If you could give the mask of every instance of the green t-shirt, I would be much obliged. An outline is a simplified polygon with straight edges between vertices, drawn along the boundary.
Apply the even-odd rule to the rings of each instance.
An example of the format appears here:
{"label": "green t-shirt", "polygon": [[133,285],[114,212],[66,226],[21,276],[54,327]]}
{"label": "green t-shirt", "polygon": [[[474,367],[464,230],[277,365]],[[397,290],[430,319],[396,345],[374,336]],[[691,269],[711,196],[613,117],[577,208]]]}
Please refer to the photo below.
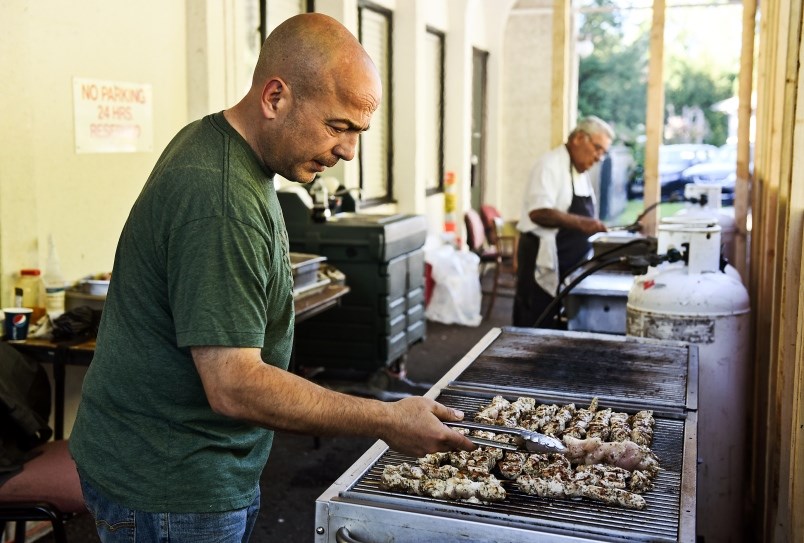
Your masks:
{"label": "green t-shirt", "polygon": [[251,504],[274,437],[271,431],[216,414],[210,408],[190,352],[190,346],[261,347],[264,362],[286,369],[291,355],[294,315],[287,233],[270,172],[265,171],[246,142],[218,112],[186,126],[166,148],[133,207],[120,238],[94,356],[83,385],[82,400],[69,445],[82,475],[106,496],[129,507],[146,511],[195,512],[227,511]]}

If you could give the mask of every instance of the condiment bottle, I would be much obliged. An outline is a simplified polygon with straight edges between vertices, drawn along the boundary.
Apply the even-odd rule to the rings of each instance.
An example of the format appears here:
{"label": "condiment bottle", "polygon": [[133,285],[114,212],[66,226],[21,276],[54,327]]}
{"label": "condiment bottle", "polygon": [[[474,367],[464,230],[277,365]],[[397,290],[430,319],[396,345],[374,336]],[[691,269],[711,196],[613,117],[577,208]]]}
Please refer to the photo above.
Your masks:
{"label": "condiment bottle", "polygon": [[32,323],[36,323],[46,312],[46,295],[44,283],[39,269],[22,269],[19,277],[14,286],[14,306],[19,307],[31,308],[33,312],[31,316]]}
{"label": "condiment bottle", "polygon": [[43,278],[46,294],[46,309],[48,314],[51,318],[55,318],[61,315],[65,310],[66,283],[61,272],[59,259],[55,248],[55,244],[51,235],[49,238],[49,253]]}

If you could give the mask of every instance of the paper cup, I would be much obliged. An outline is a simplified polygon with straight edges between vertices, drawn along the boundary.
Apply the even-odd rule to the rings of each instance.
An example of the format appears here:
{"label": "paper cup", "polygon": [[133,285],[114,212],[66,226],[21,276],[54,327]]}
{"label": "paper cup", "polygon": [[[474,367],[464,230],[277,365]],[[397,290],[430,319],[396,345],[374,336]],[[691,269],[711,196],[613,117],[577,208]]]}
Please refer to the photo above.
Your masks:
{"label": "paper cup", "polygon": [[11,341],[22,340],[26,339],[33,310],[29,308],[3,308],[4,318],[4,329],[5,339]]}

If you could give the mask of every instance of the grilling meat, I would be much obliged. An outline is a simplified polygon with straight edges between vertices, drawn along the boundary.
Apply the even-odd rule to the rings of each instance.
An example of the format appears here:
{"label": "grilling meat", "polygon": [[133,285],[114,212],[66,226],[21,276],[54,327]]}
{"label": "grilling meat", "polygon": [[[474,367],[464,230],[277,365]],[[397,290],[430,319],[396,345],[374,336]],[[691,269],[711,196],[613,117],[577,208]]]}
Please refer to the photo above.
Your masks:
{"label": "grilling meat", "polygon": [[388,490],[398,490],[410,494],[425,496],[441,499],[451,499],[479,503],[505,500],[506,492],[495,476],[491,475],[480,476],[463,472],[452,466],[445,466],[425,468],[404,463],[399,465],[389,465],[384,468],[381,479],[381,488]]}
{"label": "grilling meat", "polygon": [[612,412],[610,419],[610,434],[609,438],[611,441],[620,442],[630,439],[631,433],[631,428],[627,421],[629,417],[627,413]]}
{"label": "grilling meat", "polygon": [[582,440],[576,439],[570,436],[565,436],[563,440],[568,449],[567,456],[571,462],[579,464],[598,464],[602,463],[622,468],[630,471],[639,470],[654,474],[659,470],[658,461],[655,455],[647,447],[641,446],[629,440],[618,442],[603,442],[598,438],[589,438]]}
{"label": "grilling meat", "polygon": [[640,495],[620,489],[595,486],[583,486],[581,489],[581,495],[591,499],[613,505],[619,505],[631,509],[643,510],[646,505],[645,499]]}
{"label": "grilling meat", "polygon": [[655,423],[653,416],[653,411],[649,410],[637,412],[630,420],[631,428],[630,440],[640,445],[645,446],[650,446],[653,438],[653,430]]}
{"label": "grilling meat", "polygon": [[538,431],[554,417],[560,408],[555,404],[548,405],[546,404],[541,404],[533,411],[520,419],[520,426],[526,429],[534,431]]}
{"label": "grilling meat", "polygon": [[496,424],[498,416],[501,410],[511,406],[510,402],[501,396],[494,396],[489,405],[477,412],[474,417],[474,421],[486,424]]}
{"label": "grilling meat", "polygon": [[528,457],[528,453],[510,451],[505,453],[504,458],[498,462],[497,466],[502,476],[508,479],[515,479],[522,473],[524,465]]}
{"label": "grilling meat", "polygon": [[611,486],[597,486],[585,484],[571,480],[567,481],[557,477],[542,477],[531,475],[521,475],[516,481],[520,490],[528,494],[551,498],[568,498],[583,497],[613,505],[619,505],[631,509],[644,509],[646,505],[644,498],[635,493]]}
{"label": "grilling meat", "polygon": [[526,494],[535,495],[543,497],[556,498],[572,497],[576,495],[577,489],[574,484],[548,477],[541,477],[530,475],[523,475],[515,479],[520,490]]}
{"label": "grilling meat", "polygon": [[548,435],[559,436],[563,433],[567,423],[573,418],[576,410],[575,404],[571,403],[561,407],[558,411],[553,419],[541,428],[541,432]]}
{"label": "grilling meat", "polygon": [[595,413],[591,410],[582,408],[577,410],[574,416],[568,425],[564,435],[568,435],[579,439],[585,437],[589,423],[593,420]]}
{"label": "grilling meat", "polygon": [[[595,397],[587,408],[576,409],[575,405],[537,404],[535,399],[522,397],[512,402],[501,396],[497,396],[474,416],[475,421],[499,426],[524,428],[555,436],[563,440],[568,449],[566,454],[534,454],[507,451],[494,447],[482,446],[471,452],[434,453],[418,459],[418,465],[404,464],[386,467],[381,477],[381,487],[411,494],[476,503],[484,503],[504,500],[506,496],[504,488],[494,474],[516,483],[521,492],[551,498],[584,498],[632,509],[644,509],[645,501],[640,494],[653,488],[653,481],[659,470],[658,460],[649,448],[652,441],[655,422],[651,410],[640,411],[632,416],[608,409],[598,410],[598,401]],[[455,429],[464,434],[506,443],[516,442],[516,438],[511,434],[462,429]]]}
{"label": "grilling meat", "polygon": [[613,411],[609,408],[596,412],[587,429],[586,437],[588,438],[597,437],[604,441],[608,439],[610,434],[610,427],[609,425],[612,412]]}

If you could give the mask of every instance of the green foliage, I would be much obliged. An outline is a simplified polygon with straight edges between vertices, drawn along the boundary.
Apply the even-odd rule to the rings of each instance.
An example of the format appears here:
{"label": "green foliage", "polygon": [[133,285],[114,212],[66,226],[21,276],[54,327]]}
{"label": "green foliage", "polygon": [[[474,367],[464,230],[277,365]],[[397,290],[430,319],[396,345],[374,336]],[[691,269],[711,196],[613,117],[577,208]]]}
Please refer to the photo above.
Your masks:
{"label": "green foliage", "polygon": [[[625,42],[620,13],[615,8],[618,3],[614,0],[592,0],[586,4],[604,9],[586,11],[579,32],[581,38],[591,40],[595,49],[589,57],[581,59],[579,65],[578,116],[596,115],[610,122],[614,127],[620,140],[633,148],[639,149],[644,130],[646,110],[649,39],[649,28],[643,27],[631,44]],[[713,104],[732,95],[737,74],[719,71],[707,66],[697,65],[692,61],[669,56],[667,60],[665,101],[666,109],[678,112],[690,107],[699,107],[703,112],[706,122],[704,142],[718,145],[725,143],[727,134],[727,116],[710,109]]]}
{"label": "green foliage", "polygon": [[720,146],[726,142],[728,126],[728,118],[724,113],[711,110],[712,105],[733,95],[737,73],[719,73],[711,67],[697,66],[685,59],[672,58],[669,64],[668,75],[666,84],[665,97],[666,106],[670,106],[679,111],[684,107],[699,106],[703,112],[706,120],[708,132],[704,134],[704,142]]}
{"label": "green foliage", "polygon": [[596,115],[612,123],[621,141],[632,142],[643,133],[646,112],[647,80],[646,36],[630,45],[611,49],[608,53],[598,52],[580,61],[578,102],[579,116]]}

